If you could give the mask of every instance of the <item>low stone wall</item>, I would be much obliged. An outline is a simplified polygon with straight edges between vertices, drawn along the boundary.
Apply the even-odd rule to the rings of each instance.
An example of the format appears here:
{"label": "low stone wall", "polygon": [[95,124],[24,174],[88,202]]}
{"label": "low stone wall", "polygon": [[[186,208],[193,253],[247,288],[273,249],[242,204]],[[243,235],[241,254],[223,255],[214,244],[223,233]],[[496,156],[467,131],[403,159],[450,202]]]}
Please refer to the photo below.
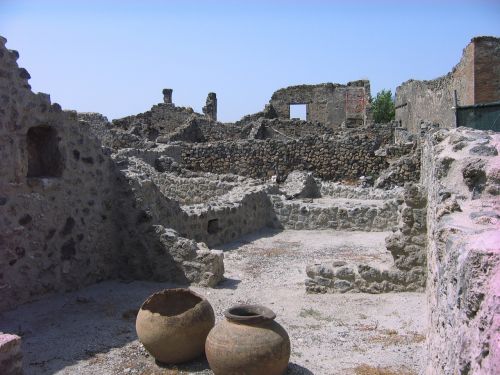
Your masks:
{"label": "low stone wall", "polygon": [[181,175],[173,173],[160,173],[153,176],[156,184],[160,187],[160,191],[167,197],[177,201],[182,205],[187,205],[209,203],[228,193],[233,188],[241,184],[245,184],[245,178],[233,175],[226,175],[222,176],[206,173],[193,173],[185,175]]}
{"label": "low stone wall", "polygon": [[335,293],[356,292],[377,293],[415,291],[423,291],[426,279],[425,267],[426,263],[425,251],[426,247],[426,200],[423,189],[417,185],[409,184],[405,186],[403,203],[398,207],[398,213],[393,216],[398,220],[398,230],[386,238],[386,245],[394,260],[394,264],[388,269],[380,269],[364,264],[347,264],[343,262],[335,262],[328,264],[315,264],[307,267],[306,291],[316,293],[324,293],[328,292]]}
{"label": "low stone wall", "polygon": [[[257,184],[251,180],[233,176],[220,176],[222,182],[226,178],[230,181],[239,180],[242,184],[217,197],[213,196],[207,204],[194,204],[181,206],[178,201],[170,198],[161,192],[163,188],[168,193],[169,186],[162,186],[163,182],[167,183],[168,175],[157,171],[152,165],[137,157],[128,157],[120,159],[121,168],[128,181],[127,185],[131,186],[135,201],[140,202],[142,215],[139,221],[143,220],[147,223],[155,223],[175,230],[182,237],[205,243],[209,246],[213,246],[230,241],[268,225],[273,225],[273,212],[267,193],[267,185]],[[129,227],[134,225],[133,221],[126,225]]]}
{"label": "low stone wall", "polygon": [[427,135],[423,152],[423,181],[428,188],[428,258],[427,307],[428,321],[427,348],[428,357],[426,374],[493,374],[500,373],[500,271],[500,210],[498,196],[500,192],[500,134],[491,132],[477,131],[461,128],[451,131],[440,130]]}
{"label": "low stone wall", "polygon": [[219,201],[208,205],[203,204],[197,205],[183,206],[182,209],[186,214],[185,218],[182,223],[174,224],[170,224],[175,228],[184,236],[195,240],[205,242],[209,247],[232,241],[246,234],[253,232],[266,226],[272,226],[274,217],[271,205],[268,197],[263,187],[244,188],[236,188],[229,193],[219,199]]}
{"label": "low stone wall", "polygon": [[0,332],[0,374],[5,375],[23,375],[22,362],[21,339],[18,335],[6,334]]}
{"label": "low stone wall", "polygon": [[321,181],[320,191],[322,196],[329,196],[333,198],[347,198],[352,199],[375,200],[402,199],[403,192],[403,188],[399,187],[389,190],[380,189],[368,187],[351,186],[335,182],[325,181]]}
{"label": "low stone wall", "polygon": [[283,228],[300,230],[305,229],[315,230],[318,229],[331,229],[357,231],[384,231],[392,229],[397,223],[397,213],[398,205],[396,200],[379,201],[371,200],[358,200],[338,198],[324,198],[297,200],[286,200],[283,196],[275,195],[271,196],[276,217]]}

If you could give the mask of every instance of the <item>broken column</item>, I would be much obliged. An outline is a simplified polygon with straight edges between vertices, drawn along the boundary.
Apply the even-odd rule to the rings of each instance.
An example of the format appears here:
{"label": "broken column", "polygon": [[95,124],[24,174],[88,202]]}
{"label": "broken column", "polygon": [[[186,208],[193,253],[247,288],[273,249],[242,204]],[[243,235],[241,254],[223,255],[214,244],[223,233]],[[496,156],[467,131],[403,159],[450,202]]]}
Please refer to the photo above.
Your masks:
{"label": "broken column", "polygon": [[163,94],[164,98],[163,99],[165,104],[173,104],[172,101],[172,95],[173,89],[172,89],[167,88],[163,89]]}
{"label": "broken column", "polygon": [[207,97],[206,101],[206,105],[203,108],[203,112],[210,120],[217,121],[217,102],[216,93],[210,92]]}

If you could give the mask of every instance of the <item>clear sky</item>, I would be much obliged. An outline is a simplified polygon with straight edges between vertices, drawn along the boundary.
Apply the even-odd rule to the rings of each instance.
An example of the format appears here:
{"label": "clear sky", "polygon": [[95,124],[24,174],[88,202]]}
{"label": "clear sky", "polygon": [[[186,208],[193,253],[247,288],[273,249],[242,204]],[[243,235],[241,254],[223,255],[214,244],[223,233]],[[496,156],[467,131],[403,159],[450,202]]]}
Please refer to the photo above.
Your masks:
{"label": "clear sky", "polygon": [[327,1],[313,0],[291,1],[280,0],[244,1],[180,0],[176,1],[18,0],[0,0],[0,34],[8,39],[7,47],[20,51],[19,65],[30,71],[33,90],[47,93],[64,108],[103,113],[111,119],[148,110],[153,104],[162,102],[162,88],[173,88],[173,102],[180,106],[190,106],[200,113],[208,92],[217,92],[219,121],[231,121],[262,109],[274,91],[290,85],[328,82],[343,83],[353,80],[369,78],[372,85],[372,95],[384,88],[394,90],[396,86],[409,79],[433,79],[448,72],[459,61],[463,49],[474,35],[500,36],[500,1]]}

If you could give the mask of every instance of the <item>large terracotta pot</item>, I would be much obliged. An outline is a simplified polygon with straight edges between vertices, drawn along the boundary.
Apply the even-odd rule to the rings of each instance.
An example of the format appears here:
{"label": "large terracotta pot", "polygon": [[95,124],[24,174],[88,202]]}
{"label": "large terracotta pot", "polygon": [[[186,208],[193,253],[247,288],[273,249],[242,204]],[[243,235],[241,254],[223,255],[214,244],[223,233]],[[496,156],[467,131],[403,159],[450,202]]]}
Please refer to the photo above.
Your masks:
{"label": "large terracotta pot", "polygon": [[151,355],[161,362],[169,364],[180,363],[194,359],[203,354],[206,337],[214,325],[215,321],[214,311],[208,301],[202,296],[188,289],[167,289],[151,295],[142,305],[136,318],[136,330],[140,341]]}
{"label": "large terracotta pot", "polygon": [[286,371],[290,355],[290,341],[288,335],[282,326],[274,321],[275,313],[266,307],[255,305],[240,305],[229,309],[224,312],[226,319],[215,326],[208,335],[205,348],[207,359],[211,368],[216,375],[281,375]]}

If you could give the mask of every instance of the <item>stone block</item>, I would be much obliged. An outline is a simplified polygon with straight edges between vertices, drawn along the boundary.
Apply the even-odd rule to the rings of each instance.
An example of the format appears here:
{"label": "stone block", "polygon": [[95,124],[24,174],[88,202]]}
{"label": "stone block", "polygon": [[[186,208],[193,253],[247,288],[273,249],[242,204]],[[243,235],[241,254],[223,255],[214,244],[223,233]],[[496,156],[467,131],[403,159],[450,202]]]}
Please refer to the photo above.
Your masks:
{"label": "stone block", "polygon": [[5,375],[20,375],[23,373],[22,368],[22,362],[21,339],[19,336],[0,332],[0,374]]}

